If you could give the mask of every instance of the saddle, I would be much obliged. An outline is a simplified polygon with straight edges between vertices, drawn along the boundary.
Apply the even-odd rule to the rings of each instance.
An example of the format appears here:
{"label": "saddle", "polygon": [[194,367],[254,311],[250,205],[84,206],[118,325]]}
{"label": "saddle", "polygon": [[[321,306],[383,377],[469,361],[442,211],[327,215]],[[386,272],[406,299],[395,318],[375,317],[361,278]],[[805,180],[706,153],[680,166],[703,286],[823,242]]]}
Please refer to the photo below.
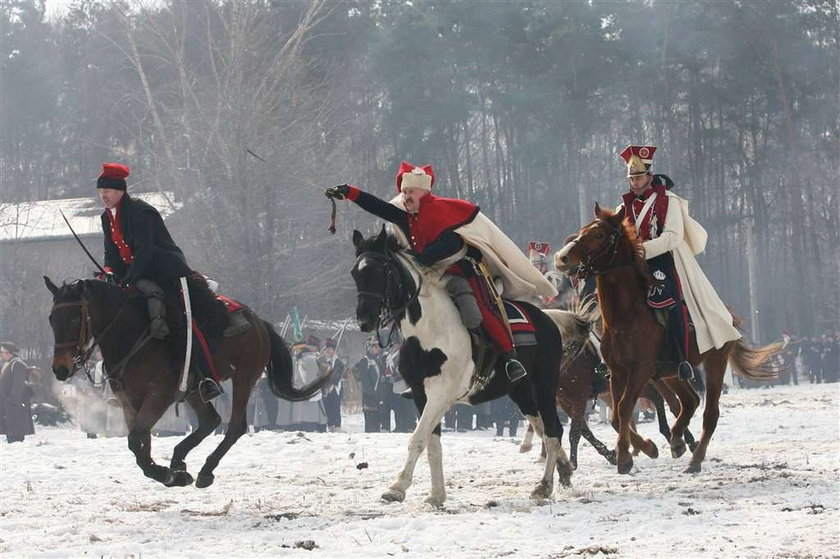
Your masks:
{"label": "saddle", "polygon": [[[473,393],[482,390],[487,386],[498,361],[499,353],[495,348],[490,337],[481,327],[478,332],[470,331],[473,362],[475,366],[470,388]],[[503,300],[504,308],[507,321],[510,328],[515,348],[527,347],[536,345],[536,329],[529,315],[515,301]]]}

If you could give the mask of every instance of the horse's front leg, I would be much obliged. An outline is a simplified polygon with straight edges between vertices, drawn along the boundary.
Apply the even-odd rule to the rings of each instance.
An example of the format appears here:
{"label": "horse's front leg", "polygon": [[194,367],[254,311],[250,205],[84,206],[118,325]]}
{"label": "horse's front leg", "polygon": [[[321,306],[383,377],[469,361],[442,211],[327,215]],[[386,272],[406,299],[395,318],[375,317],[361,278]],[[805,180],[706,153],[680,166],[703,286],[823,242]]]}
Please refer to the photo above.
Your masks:
{"label": "horse's front leg", "polygon": [[617,433],[617,440],[615,448],[618,473],[627,473],[632,470],[633,459],[629,449],[629,425],[635,401],[630,402],[628,407],[627,403],[625,378],[627,373],[621,374],[621,381],[616,367],[611,367],[612,374],[610,378],[610,384],[612,399],[611,414],[611,425]]}
{"label": "horse's front leg", "polygon": [[[619,434],[617,448],[618,473],[628,473],[632,470],[633,462],[632,456],[629,452],[629,442],[653,459],[658,457],[658,450],[653,441],[644,438],[636,432],[633,417],[635,406],[642,391],[648,380],[649,376],[643,376],[645,367],[630,370],[626,377],[627,381],[624,385],[620,400],[617,405],[617,411],[619,418]],[[654,366],[651,362],[647,368],[652,371]]]}
{"label": "horse's front leg", "polygon": [[439,394],[427,392],[427,399],[417,426],[410,439],[408,447],[408,456],[403,469],[398,475],[396,480],[382,496],[383,500],[390,502],[402,502],[405,498],[406,491],[411,484],[416,463],[428,444],[430,448],[429,459],[432,486],[427,502],[439,507],[445,499],[442,464],[442,453],[439,424],[445,413],[454,402],[451,398]]}
{"label": "horse's front leg", "polygon": [[192,477],[187,473],[187,467],[185,461],[187,454],[205,439],[209,435],[214,431],[221,421],[219,416],[212,404],[203,402],[197,391],[194,391],[187,401],[196,414],[199,424],[197,428],[183,440],[175,446],[171,460],[170,467],[173,471],[178,472],[183,471],[192,481]]}
{"label": "horse's front leg", "polygon": [[174,472],[169,468],[156,464],[151,456],[151,427],[160,419],[167,407],[161,401],[153,402],[154,398],[146,398],[141,405],[136,415],[129,411],[125,412],[126,422],[129,427],[128,446],[135,456],[136,462],[146,476],[167,486],[180,486],[187,485],[192,482],[192,478],[185,472]]}

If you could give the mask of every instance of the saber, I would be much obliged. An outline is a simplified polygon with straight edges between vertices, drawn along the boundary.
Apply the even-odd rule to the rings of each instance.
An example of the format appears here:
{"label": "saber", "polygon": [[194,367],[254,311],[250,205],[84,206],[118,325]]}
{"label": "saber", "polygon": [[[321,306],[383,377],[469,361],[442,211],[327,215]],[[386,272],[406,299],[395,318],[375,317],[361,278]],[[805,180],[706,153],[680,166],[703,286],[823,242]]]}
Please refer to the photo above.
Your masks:
{"label": "saber", "polygon": [[180,277],[180,283],[184,301],[186,324],[186,349],[184,363],[179,383],[179,392],[186,393],[191,358],[193,337],[192,332],[192,325],[193,327],[189,288],[186,277]]}
{"label": "saber", "polygon": [[85,253],[100,271],[103,275],[107,274],[106,270],[101,266],[88,250],[77,234],[61,209],[58,210],[74,237]]}
{"label": "saber", "polygon": [[[323,191],[322,187],[315,184],[310,181],[306,180],[287,170],[281,170],[275,165],[266,160],[247,147],[246,146],[245,151],[256,159],[278,171],[280,171],[291,176],[297,180],[299,180],[310,186],[317,188]],[[337,205],[334,199],[330,198],[331,206],[331,218],[328,230],[331,234],[335,234],[336,230]]]}

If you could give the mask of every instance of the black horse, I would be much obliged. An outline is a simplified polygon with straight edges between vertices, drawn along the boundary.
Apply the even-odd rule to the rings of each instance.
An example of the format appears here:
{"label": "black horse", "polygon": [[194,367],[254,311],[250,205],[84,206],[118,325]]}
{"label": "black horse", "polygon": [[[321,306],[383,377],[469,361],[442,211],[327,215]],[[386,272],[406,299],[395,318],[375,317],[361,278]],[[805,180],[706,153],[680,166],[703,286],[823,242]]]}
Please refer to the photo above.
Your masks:
{"label": "black horse", "polygon": [[[53,305],[49,317],[55,341],[52,369],[57,379],[63,382],[75,374],[85,360],[94,344],[100,347],[109,380],[124,410],[129,446],[145,475],[167,486],[184,486],[193,483],[193,478],[186,470],[185,456],[219,426],[220,418],[213,405],[202,401],[196,389],[189,390],[185,398],[198,417],[199,427],[175,447],[169,468],[156,464],[151,457],[150,431],[168,408],[181,396],[177,385],[183,365],[186,330],[184,316],[172,331],[170,342],[152,339],[148,335],[148,317],[142,297],[133,297],[116,285],[96,280],[80,280],[58,287],[45,275],[45,283],[53,295]],[[214,482],[214,470],[223,456],[247,429],[246,408],[252,388],[265,369],[270,387],[277,396],[293,401],[308,399],[330,379],[328,375],[298,390],[292,386],[292,360],[287,346],[271,325],[246,307],[242,313],[250,327],[238,334],[223,339],[213,356],[214,364],[223,379],[231,378],[233,383],[231,418],[223,440],[207,459],[195,481],[196,487],[207,487]],[[198,315],[216,302],[202,278],[190,279],[192,304]]]}
{"label": "black horse", "polygon": [[553,321],[537,308],[526,303],[519,303],[536,327],[536,345],[517,349],[518,354],[529,373],[527,379],[511,386],[500,359],[496,364],[496,371],[486,388],[469,397],[475,371],[469,333],[463,325],[459,314],[436,273],[419,265],[408,254],[401,252],[394,237],[386,236],[384,228],[380,234],[367,240],[356,230],[353,235],[357,259],[352,273],[358,292],[357,318],[363,332],[375,331],[391,318],[398,322],[404,339],[399,358],[400,373],[411,388],[421,417],[410,441],[408,459],[394,484],[382,495],[385,500],[402,501],[411,483],[416,462],[427,446],[432,488],[426,501],[439,507],[445,499],[439,424],[446,411],[459,399],[475,404],[509,394],[540,436],[544,435],[548,456],[543,477],[532,493],[534,497],[547,498],[552,494],[555,466],[562,484],[569,485],[573,468],[561,446],[562,427],[556,412],[554,398],[562,350],[560,333]]}

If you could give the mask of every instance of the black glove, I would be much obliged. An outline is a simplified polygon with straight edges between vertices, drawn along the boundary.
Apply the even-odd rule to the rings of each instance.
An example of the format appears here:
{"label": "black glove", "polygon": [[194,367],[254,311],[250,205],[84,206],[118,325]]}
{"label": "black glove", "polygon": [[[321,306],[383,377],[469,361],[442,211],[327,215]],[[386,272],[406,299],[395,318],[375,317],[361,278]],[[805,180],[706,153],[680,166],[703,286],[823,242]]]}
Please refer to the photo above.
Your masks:
{"label": "black glove", "polygon": [[329,188],[325,190],[325,196],[331,199],[344,200],[349,195],[350,189],[349,185],[345,184],[341,184]]}

